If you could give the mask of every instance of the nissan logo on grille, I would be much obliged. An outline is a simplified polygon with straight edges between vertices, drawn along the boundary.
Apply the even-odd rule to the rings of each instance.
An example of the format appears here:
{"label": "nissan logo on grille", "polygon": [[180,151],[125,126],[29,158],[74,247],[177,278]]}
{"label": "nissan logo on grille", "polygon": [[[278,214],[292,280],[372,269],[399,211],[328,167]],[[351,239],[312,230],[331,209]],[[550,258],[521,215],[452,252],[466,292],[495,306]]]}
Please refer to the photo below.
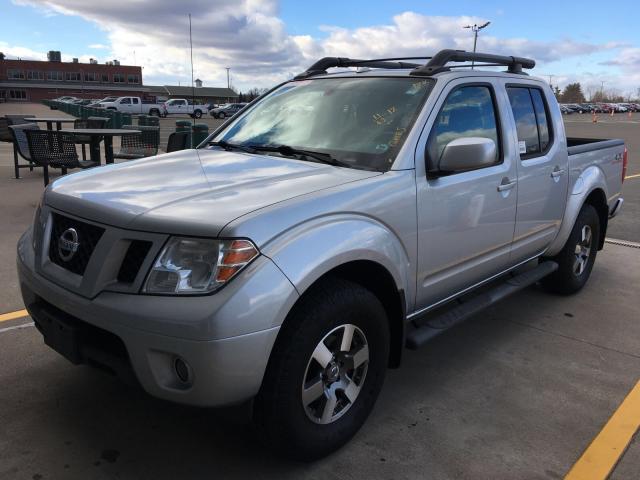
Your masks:
{"label": "nissan logo on grille", "polygon": [[71,260],[74,256],[78,249],[80,244],[78,235],[77,231],[73,228],[69,228],[63,232],[59,238],[57,243],[58,249],[58,253],[61,259],[67,262]]}

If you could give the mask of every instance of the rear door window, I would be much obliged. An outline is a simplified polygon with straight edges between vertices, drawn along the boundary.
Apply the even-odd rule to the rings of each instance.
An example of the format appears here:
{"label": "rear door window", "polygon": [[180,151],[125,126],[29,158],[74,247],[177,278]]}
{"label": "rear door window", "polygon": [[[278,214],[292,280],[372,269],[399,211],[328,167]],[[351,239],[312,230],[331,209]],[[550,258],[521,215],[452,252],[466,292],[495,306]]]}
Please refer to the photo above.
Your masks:
{"label": "rear door window", "polygon": [[534,155],[540,152],[540,145],[536,117],[530,93],[528,88],[512,87],[507,89],[510,102],[516,125],[518,140],[518,147],[520,155]]}
{"label": "rear door window", "polygon": [[545,154],[552,142],[552,133],[547,106],[541,90],[537,88],[517,87],[507,87],[509,98],[516,125],[519,152],[522,159],[526,159]]}

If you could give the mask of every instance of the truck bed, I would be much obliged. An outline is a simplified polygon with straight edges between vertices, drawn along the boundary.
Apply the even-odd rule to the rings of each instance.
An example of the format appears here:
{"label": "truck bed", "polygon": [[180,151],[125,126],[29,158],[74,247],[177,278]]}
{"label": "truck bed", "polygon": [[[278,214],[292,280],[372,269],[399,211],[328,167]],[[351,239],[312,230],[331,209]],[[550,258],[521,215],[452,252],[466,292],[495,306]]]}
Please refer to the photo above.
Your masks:
{"label": "truck bed", "polygon": [[567,137],[567,145],[568,155],[573,155],[588,152],[619,146],[624,146],[624,141],[621,139],[598,139],[574,137]]}

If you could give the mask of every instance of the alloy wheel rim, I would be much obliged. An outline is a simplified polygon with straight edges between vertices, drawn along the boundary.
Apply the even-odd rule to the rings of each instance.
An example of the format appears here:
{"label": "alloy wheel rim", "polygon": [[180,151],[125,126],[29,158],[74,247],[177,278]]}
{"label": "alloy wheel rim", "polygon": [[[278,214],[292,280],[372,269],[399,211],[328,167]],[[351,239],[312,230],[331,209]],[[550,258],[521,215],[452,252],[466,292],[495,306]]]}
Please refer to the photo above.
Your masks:
{"label": "alloy wheel rim", "polygon": [[590,225],[584,225],[581,230],[581,236],[575,247],[574,254],[575,258],[573,266],[573,274],[580,277],[587,267],[592,247],[592,231]]}
{"label": "alloy wheel rim", "polygon": [[301,399],[304,410],[310,420],[318,424],[327,424],[335,422],[353,406],[364,384],[369,364],[369,350],[367,340],[363,332],[357,326],[350,324],[343,324],[333,329],[317,344],[308,362],[303,379],[301,391]]}

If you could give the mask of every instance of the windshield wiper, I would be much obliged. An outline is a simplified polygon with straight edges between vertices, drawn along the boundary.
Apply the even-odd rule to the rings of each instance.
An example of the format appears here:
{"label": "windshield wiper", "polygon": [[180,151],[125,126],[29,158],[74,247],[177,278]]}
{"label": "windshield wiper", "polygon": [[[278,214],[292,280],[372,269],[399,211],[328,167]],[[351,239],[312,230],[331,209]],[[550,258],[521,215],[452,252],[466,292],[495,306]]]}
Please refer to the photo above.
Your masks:
{"label": "windshield wiper", "polygon": [[216,146],[222,148],[227,151],[235,150],[239,150],[248,153],[256,153],[256,150],[252,147],[239,144],[229,143],[223,140],[215,142],[209,142],[209,146]]}
{"label": "windshield wiper", "polygon": [[270,146],[272,145],[252,145],[249,147],[256,151],[276,152],[286,156],[292,156],[299,155],[305,157],[312,158],[320,162],[335,166],[339,166],[349,168],[353,168],[352,165],[334,158],[330,154],[309,150],[293,148],[293,147],[286,145]]}

